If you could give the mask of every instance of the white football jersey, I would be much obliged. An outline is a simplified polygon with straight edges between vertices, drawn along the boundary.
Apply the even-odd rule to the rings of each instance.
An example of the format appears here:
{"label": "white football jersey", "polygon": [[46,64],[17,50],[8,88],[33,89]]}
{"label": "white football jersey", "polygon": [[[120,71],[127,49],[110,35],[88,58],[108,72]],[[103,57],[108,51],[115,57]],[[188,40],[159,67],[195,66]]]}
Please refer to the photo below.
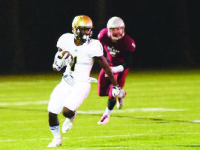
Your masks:
{"label": "white football jersey", "polygon": [[75,45],[74,40],[74,35],[70,33],[65,33],[67,34],[64,34],[59,38],[57,43],[57,47],[60,48],[64,51],[68,51],[72,54],[73,58],[73,61],[68,65],[66,67],[64,74],[72,74],[74,78],[75,82],[76,80],[81,81],[87,81],[88,83],[89,79],[91,70],[94,63],[93,57],[98,56],[96,57],[103,56],[103,48],[101,44],[98,40],[94,39],[92,39],[88,42],[84,43],[83,45],[77,46]]}

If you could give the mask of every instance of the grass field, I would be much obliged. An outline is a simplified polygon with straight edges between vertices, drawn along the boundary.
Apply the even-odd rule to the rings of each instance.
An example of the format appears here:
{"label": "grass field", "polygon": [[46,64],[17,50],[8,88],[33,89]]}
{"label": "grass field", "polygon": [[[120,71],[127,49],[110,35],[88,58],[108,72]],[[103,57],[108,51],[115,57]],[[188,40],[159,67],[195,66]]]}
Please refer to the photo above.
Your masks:
{"label": "grass field", "polygon": [[[52,149],[63,150],[111,150],[115,149],[124,150],[133,150],[131,149],[146,150],[159,149],[163,150],[167,149],[172,150],[181,149],[200,149],[200,70],[186,70],[184,71],[136,71],[129,74],[125,87],[127,94],[125,101],[125,105],[122,110],[115,109],[112,114],[108,124],[99,126],[97,124],[107,104],[107,98],[97,96],[97,84],[92,82],[92,88],[89,96],[84,102],[79,109],[74,126],[70,132],[63,135],[63,146],[56,148],[46,148],[47,144],[51,141],[52,137],[48,125],[47,110],[46,110],[49,97],[51,92],[55,86],[61,79],[61,74],[37,75],[9,76],[0,76],[0,150],[48,150]],[[64,119],[62,115],[59,115],[61,124]],[[92,75],[97,78],[97,73]]]}

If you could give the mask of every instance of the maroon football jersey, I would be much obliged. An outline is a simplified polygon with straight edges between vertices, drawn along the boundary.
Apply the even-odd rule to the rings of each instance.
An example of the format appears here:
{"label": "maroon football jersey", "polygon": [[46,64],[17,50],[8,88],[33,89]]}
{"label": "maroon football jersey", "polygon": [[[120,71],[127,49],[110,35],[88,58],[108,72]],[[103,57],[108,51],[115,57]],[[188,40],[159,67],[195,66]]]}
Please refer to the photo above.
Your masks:
{"label": "maroon football jersey", "polygon": [[121,39],[117,40],[117,42],[112,42],[110,37],[108,37],[108,30],[109,29],[105,28],[101,30],[98,36],[98,40],[101,42],[104,47],[105,53],[106,51],[106,56],[108,61],[111,66],[115,66],[120,65],[125,63],[125,61],[126,55],[130,55],[130,52],[133,52],[135,49],[136,48],[134,40],[127,35],[125,33],[125,36]]}

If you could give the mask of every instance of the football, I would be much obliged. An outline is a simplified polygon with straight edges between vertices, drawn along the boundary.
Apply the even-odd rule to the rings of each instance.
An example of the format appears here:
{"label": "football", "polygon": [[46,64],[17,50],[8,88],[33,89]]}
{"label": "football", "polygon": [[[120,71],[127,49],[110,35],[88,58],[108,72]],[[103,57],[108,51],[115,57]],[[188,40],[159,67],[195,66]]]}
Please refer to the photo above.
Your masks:
{"label": "football", "polygon": [[62,59],[63,63],[67,64],[66,65],[70,63],[71,62],[73,58],[69,51],[62,51],[60,48],[58,51],[58,58],[61,59]]}
{"label": "football", "polygon": [[62,51],[61,55],[63,62],[66,66],[72,62],[73,58],[71,54],[69,53],[71,52],[66,51]]}
{"label": "football", "polygon": [[53,68],[55,71],[59,71],[65,66],[66,66],[72,62],[73,58],[71,54],[69,53],[71,52],[65,51],[61,51],[63,50],[59,49],[55,56],[54,62],[53,64]]}
{"label": "football", "polygon": [[60,48],[58,51],[58,58],[61,59],[68,59],[70,57],[68,56],[72,56],[71,55],[69,51],[62,51]]}
{"label": "football", "polygon": [[66,51],[63,51],[62,53],[62,57],[64,57],[64,59],[68,59],[71,55],[70,52]]}

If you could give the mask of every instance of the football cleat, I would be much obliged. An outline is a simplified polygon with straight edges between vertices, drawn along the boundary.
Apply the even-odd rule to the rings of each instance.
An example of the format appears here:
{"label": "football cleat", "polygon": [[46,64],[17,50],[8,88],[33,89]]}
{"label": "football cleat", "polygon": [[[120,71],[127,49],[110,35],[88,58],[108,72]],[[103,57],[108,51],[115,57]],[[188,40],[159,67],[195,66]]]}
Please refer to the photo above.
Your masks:
{"label": "football cleat", "polygon": [[104,124],[108,123],[109,119],[109,116],[105,115],[103,115],[101,119],[98,123],[98,125],[103,124]]}
{"label": "football cleat", "polygon": [[54,138],[51,143],[49,143],[47,147],[57,147],[62,145],[62,139],[60,138]]}
{"label": "football cleat", "polygon": [[63,121],[62,129],[62,133],[66,133],[72,128],[73,124],[71,120],[67,118],[66,118],[64,122]]}
{"label": "football cleat", "polygon": [[121,90],[121,93],[120,91],[119,97],[117,101],[117,108],[120,109],[123,107],[124,103],[124,99],[126,95],[126,91],[125,90]]}

